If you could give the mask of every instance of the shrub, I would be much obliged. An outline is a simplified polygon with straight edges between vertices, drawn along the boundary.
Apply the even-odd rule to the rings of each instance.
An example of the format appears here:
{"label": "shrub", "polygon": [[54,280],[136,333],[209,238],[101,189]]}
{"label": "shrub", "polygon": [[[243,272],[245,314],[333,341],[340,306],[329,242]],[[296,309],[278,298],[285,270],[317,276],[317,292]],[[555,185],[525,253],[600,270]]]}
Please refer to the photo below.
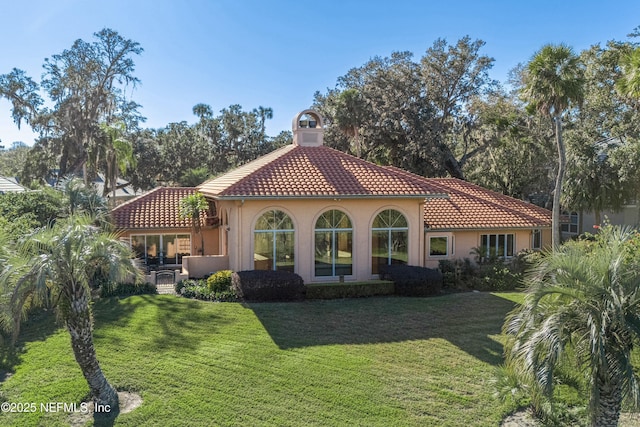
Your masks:
{"label": "shrub", "polygon": [[391,281],[374,280],[363,282],[341,283],[313,284],[307,285],[306,299],[328,299],[345,298],[366,297],[378,295],[392,295],[395,291],[394,283]]}
{"label": "shrub", "polygon": [[231,288],[224,290],[212,290],[207,280],[201,279],[189,279],[178,282],[175,286],[176,294],[183,297],[203,300],[207,301],[228,302],[232,302],[237,301],[237,297]]}
{"label": "shrub", "polygon": [[416,266],[392,264],[383,267],[380,275],[382,279],[391,280],[394,282],[396,294],[406,296],[429,296],[441,294],[443,280],[443,275],[439,270]]}
{"label": "shrub", "polygon": [[501,263],[496,264],[486,265],[481,266],[478,277],[471,282],[474,289],[485,291],[504,291],[513,290],[521,285],[522,273],[512,271],[511,266]]}
{"label": "shrub", "polygon": [[209,276],[206,281],[208,289],[213,293],[228,292],[231,288],[231,280],[232,270],[221,270]]}
{"label": "shrub", "polygon": [[472,289],[470,284],[478,274],[478,266],[468,258],[464,258],[463,260],[458,259],[452,260],[441,260],[439,263],[439,269],[443,275],[443,288],[455,290],[465,290]]}
{"label": "shrub", "polygon": [[103,284],[100,289],[100,296],[104,298],[114,296],[123,296],[147,294],[157,294],[157,289],[155,284],[147,283],[111,283],[109,284]]}
{"label": "shrub", "polygon": [[236,272],[232,274],[232,289],[239,298],[248,301],[283,301],[304,300],[306,289],[302,278],[298,274],[282,271],[258,270]]}

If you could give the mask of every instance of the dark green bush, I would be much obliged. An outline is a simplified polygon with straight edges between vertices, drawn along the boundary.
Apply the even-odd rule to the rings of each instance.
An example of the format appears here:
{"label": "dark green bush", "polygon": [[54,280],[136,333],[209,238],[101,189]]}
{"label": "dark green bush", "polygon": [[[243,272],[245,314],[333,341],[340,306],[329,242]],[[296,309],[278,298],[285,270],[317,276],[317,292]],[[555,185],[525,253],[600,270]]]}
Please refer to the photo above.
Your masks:
{"label": "dark green bush", "polygon": [[394,264],[384,266],[381,270],[380,278],[393,281],[395,286],[395,294],[404,296],[428,296],[437,295],[441,293],[443,282],[443,275],[439,270],[416,266]]}
{"label": "dark green bush", "polygon": [[325,299],[348,298],[366,297],[380,295],[392,295],[395,291],[394,283],[392,281],[377,280],[373,281],[348,283],[313,284],[307,285],[306,299]]}
{"label": "dark green bush", "polygon": [[103,284],[100,289],[100,297],[123,296],[149,294],[156,294],[157,292],[156,284],[146,283],[140,283],[136,284],[130,283],[109,283],[107,284]]}
{"label": "dark green bush", "polygon": [[298,274],[282,271],[260,270],[253,270],[233,273],[232,278],[232,289],[239,298],[248,301],[292,301],[305,299],[306,288],[302,279]]}
{"label": "dark green bush", "polygon": [[443,288],[451,290],[465,290],[474,289],[469,285],[478,277],[478,265],[473,262],[468,258],[461,259],[447,260],[441,260],[439,263],[439,269],[443,275]]}
{"label": "dark green bush", "polygon": [[222,270],[213,274],[208,277],[206,282],[209,289],[213,293],[228,292],[231,288],[231,280],[232,270]]}

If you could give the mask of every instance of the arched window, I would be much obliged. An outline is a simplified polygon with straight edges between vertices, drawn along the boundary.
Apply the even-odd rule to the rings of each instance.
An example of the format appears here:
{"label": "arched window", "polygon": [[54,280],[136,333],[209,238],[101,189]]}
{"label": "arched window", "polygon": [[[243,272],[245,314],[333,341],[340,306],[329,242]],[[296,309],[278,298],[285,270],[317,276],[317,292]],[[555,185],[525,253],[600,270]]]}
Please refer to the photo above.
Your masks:
{"label": "arched window", "polygon": [[315,276],[339,276],[352,275],[352,240],[353,230],[351,221],[345,213],[339,210],[330,210],[323,213],[318,219],[315,226]]}
{"label": "arched window", "polygon": [[379,274],[381,265],[400,264],[407,264],[408,260],[408,222],[403,214],[393,209],[388,209],[379,213],[374,220],[372,227],[372,274]]}
{"label": "arched window", "polygon": [[257,270],[282,270],[294,272],[294,227],[293,222],[287,214],[278,210],[272,210],[266,212],[258,218],[254,230],[254,268]]}

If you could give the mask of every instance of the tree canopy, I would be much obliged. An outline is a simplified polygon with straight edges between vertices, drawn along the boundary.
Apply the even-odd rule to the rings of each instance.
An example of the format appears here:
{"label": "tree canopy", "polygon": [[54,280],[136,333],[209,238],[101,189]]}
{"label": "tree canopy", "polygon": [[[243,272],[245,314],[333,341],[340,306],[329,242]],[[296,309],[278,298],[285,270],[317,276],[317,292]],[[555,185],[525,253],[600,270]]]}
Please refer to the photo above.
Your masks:
{"label": "tree canopy", "polygon": [[106,28],[94,34],[95,42],[86,42],[80,39],[75,41],[72,47],[45,60],[43,77],[39,85],[23,71],[15,68],[8,74],[0,75],[0,96],[7,98],[12,106],[12,116],[18,126],[24,122],[40,135],[35,145],[39,147],[40,161],[58,169],[57,177],[69,174],[79,175],[83,171],[86,181],[102,168],[99,155],[102,150],[103,136],[100,123],[111,124],[120,121],[134,129],[142,119],[137,111],[138,105],[125,97],[125,88],[136,85],[139,81],[134,75],[135,67],[133,56],[141,54],[143,50],[138,43],[123,37],[113,30]]}

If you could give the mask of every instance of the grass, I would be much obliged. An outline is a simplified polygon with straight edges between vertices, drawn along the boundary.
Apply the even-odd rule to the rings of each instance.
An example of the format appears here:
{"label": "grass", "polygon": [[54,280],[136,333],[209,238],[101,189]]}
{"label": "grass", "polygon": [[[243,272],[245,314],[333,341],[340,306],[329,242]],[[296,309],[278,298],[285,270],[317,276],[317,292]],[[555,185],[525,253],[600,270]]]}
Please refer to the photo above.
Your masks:
{"label": "grass", "polygon": [[[498,425],[506,410],[493,396],[492,381],[495,366],[502,361],[501,328],[505,314],[515,306],[509,294],[469,293],[432,298],[387,297],[345,300],[250,304],[201,302],[162,295],[148,295],[106,299],[95,303],[95,342],[101,365],[108,379],[120,390],[136,391],[143,397],[143,406],[130,413],[120,415],[114,424],[125,426],[155,425],[284,426],[421,426]],[[21,352],[9,362],[12,374],[0,384],[0,396],[10,402],[81,402],[89,391],[71,353],[67,331],[50,327],[51,322],[36,319],[25,326]],[[68,413],[0,414],[0,425],[68,425]]]}

